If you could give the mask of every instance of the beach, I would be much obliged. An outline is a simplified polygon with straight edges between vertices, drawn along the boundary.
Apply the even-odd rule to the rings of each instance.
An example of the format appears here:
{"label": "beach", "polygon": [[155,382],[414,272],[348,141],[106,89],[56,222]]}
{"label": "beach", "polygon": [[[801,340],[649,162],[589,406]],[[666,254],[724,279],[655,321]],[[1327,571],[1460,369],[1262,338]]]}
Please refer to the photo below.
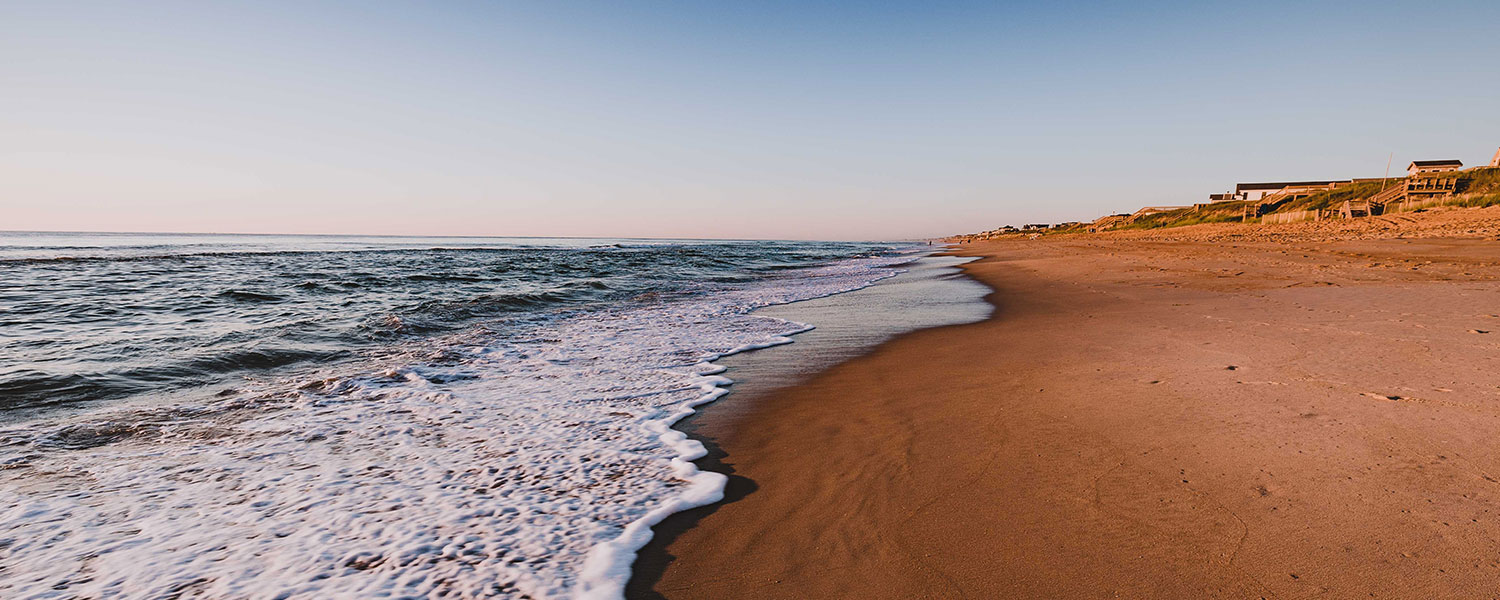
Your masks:
{"label": "beach", "polygon": [[730,502],[675,517],[657,529],[662,552],[642,555],[631,598],[1058,598],[1491,597],[1500,586],[1500,445],[1494,444],[1500,413],[1500,243],[1496,243],[1497,208],[1411,216],[1401,220],[1252,227],[1224,225],[1113,234],[1009,238],[954,246],[968,275],[992,288],[993,315],[985,321],[908,333],[790,387],[727,399],[691,420],[694,433],[717,449],[716,468],[731,472]]}

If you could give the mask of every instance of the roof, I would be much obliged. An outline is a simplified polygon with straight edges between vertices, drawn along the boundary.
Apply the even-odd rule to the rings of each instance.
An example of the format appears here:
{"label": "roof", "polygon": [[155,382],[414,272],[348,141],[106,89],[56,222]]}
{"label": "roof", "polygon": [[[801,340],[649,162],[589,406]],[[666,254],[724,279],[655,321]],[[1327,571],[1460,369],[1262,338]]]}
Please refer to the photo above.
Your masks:
{"label": "roof", "polygon": [[1445,160],[1413,161],[1409,167],[1409,168],[1418,167],[1430,167],[1449,166],[1462,167],[1462,161],[1455,159],[1449,159]]}
{"label": "roof", "polygon": [[1240,183],[1236,185],[1236,192],[1252,190],[1276,190],[1295,187],[1304,187],[1325,186],[1337,183],[1346,183],[1351,180],[1329,180],[1325,181],[1305,181],[1281,182]]}

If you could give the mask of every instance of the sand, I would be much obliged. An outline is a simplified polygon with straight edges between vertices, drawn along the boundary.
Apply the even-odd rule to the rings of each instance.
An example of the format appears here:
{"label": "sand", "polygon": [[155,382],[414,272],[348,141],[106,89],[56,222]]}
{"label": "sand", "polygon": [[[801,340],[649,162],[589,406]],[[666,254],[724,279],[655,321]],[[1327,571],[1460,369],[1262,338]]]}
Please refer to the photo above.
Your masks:
{"label": "sand", "polygon": [[734,474],[728,503],[679,517],[660,528],[662,553],[642,557],[631,597],[702,598],[1491,598],[1500,590],[1500,243],[1486,239],[1384,239],[1292,228],[1273,242],[1229,226],[1184,232],[1007,240],[963,245],[958,253],[985,257],[965,270],[994,288],[995,315],[985,322],[909,333],[793,387],[749,400],[718,420],[710,408],[695,425],[717,450],[711,465]]}

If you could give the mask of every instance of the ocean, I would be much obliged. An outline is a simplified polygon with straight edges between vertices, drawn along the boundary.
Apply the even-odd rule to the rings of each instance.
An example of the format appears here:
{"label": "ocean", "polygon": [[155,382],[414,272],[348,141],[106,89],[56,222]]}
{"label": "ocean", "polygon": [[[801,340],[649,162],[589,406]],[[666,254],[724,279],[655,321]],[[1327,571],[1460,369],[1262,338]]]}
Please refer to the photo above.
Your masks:
{"label": "ocean", "polygon": [[810,326],[754,310],[861,289],[901,271],[926,250],[910,244],[716,241],[24,233],[0,233],[0,496],[0,598],[196,598],[619,597],[636,551],[666,514],[718,500],[724,477],[693,467],[703,447],[670,427],[696,406],[724,394],[729,383],[713,360],[743,350],[781,344]]}

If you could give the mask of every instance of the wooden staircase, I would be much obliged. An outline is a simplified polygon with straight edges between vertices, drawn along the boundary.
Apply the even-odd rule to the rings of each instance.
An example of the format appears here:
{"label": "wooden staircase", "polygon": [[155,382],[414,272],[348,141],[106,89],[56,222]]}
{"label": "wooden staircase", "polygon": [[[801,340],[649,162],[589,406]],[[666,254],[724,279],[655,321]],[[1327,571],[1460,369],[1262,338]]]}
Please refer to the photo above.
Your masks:
{"label": "wooden staircase", "polygon": [[1272,211],[1278,206],[1294,197],[1295,195],[1283,191],[1265,196],[1255,204],[1246,206],[1244,216],[1244,221],[1248,222],[1256,218],[1258,218]]}
{"label": "wooden staircase", "polygon": [[1387,189],[1367,199],[1368,202],[1381,205],[1385,205],[1404,200],[1407,192],[1406,181],[1399,181]]}

